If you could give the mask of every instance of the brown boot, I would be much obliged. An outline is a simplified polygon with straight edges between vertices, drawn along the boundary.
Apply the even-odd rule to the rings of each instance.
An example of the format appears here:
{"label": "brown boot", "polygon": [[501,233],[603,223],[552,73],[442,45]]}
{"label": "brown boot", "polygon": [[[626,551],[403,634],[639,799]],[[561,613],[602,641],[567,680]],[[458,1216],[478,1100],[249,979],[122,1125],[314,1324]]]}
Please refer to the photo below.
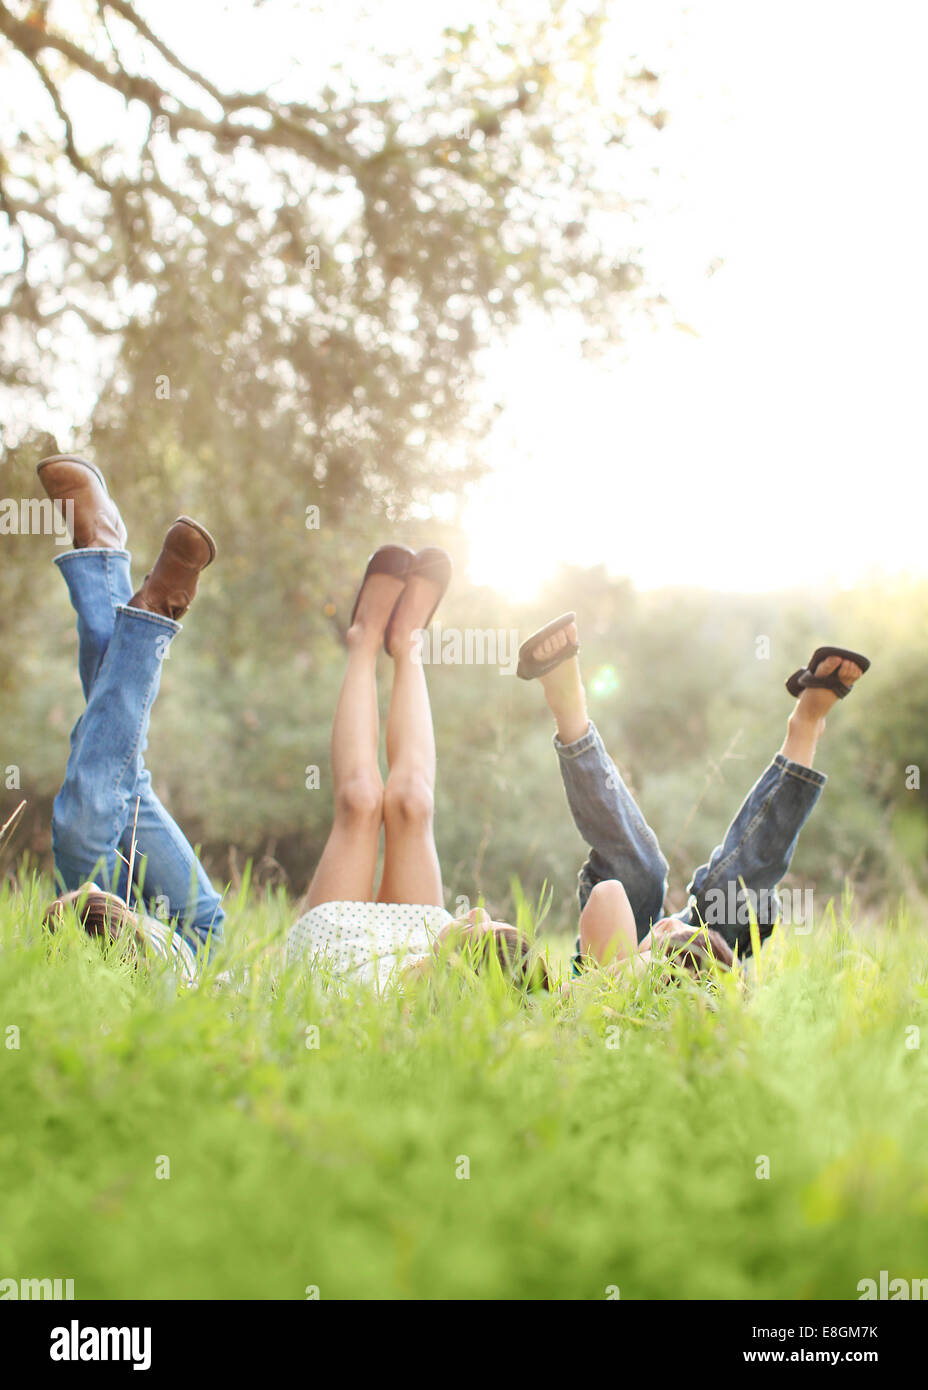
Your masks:
{"label": "brown boot", "polygon": [[177,519],[168,530],[158,560],[139,590],[130,601],[129,606],[153,612],[177,621],[186,613],[195,595],[200,571],[211,563],[216,553],[215,543],[207,530],[188,517],[182,516]]}
{"label": "brown boot", "polygon": [[53,501],[61,504],[75,548],[102,548],[125,549],[127,532],[115,503],[109,496],[103,475],[97,467],[78,456],[58,454],[44,459],[37,465],[37,473],[48,495]]}

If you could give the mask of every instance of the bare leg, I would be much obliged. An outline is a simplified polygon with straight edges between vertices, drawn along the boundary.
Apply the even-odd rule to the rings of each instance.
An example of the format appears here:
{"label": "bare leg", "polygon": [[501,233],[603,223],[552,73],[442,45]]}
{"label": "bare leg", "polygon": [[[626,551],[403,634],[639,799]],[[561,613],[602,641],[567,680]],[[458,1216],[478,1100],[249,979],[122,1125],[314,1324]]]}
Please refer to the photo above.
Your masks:
{"label": "bare leg", "polygon": [[[825,718],[839,698],[831,691],[819,689],[809,689],[802,692],[788,721],[787,735],[780,752],[788,759],[807,767],[812,767],[818,741],[825,728]],[[861,669],[853,663],[834,656],[821,661],[812,675],[826,676],[838,669],[839,679],[847,686],[852,686],[862,675]]]}
{"label": "bare leg", "polygon": [[402,587],[402,581],[387,575],[373,575],[366,581],[354,625],[348,630],[348,661],[333,721],[331,748],[331,763],[334,782],[334,825],[301,907],[302,911],[330,901],[372,901],[383,806],[383,786],[378,763],[378,716],[375,672],[376,658],[389,615]]}
{"label": "bare leg", "polygon": [[415,575],[408,583],[391,630],[391,652],[396,666],[387,727],[387,757],[390,770],[384,793],[384,817],[386,840],[383,876],[378,897],[379,901],[443,906],[441,872],[433,832],[434,793],[436,766],[434,733],[425,672],[420,658],[414,654],[412,635],[425,622],[437,596],[433,581]]}
{"label": "bare leg", "polygon": [[591,956],[601,964],[607,965],[627,958],[638,951],[638,938],[634,914],[623,885],[618,880],[604,880],[595,885],[581,914],[579,923],[580,951],[581,956]]}
{"label": "bare leg", "polygon": [[[574,656],[557,667],[546,676],[540,678],[546,700],[556,720],[558,737],[563,744],[570,744],[583,737],[589,727],[585,692],[581,676],[578,656]],[[577,624],[573,623],[544,641],[531,654],[536,657],[550,658],[570,643],[576,643],[578,639]]]}

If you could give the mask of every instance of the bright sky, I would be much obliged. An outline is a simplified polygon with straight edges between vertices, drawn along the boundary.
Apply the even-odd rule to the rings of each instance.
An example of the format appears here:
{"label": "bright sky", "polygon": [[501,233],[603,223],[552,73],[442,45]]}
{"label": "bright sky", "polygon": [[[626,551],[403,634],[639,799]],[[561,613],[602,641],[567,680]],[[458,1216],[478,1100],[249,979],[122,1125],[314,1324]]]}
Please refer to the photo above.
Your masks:
{"label": "bright sky", "polygon": [[[526,597],[558,558],[585,565],[601,561],[642,587],[689,582],[737,591],[859,581],[876,570],[928,573],[928,549],[922,542],[926,495],[925,383],[928,376],[928,195],[925,178],[928,94],[923,71],[928,15],[917,3],[733,3],[709,0],[691,7],[648,0],[649,21],[673,42],[657,65],[671,121],[660,137],[661,171],[649,227],[653,270],[692,334],[674,326],[630,338],[625,354],[597,367],[580,362],[570,347],[534,327],[487,361],[496,397],[508,402],[488,450],[495,472],[470,503],[473,577]],[[711,277],[704,272],[715,257],[724,263]]]}
{"label": "bright sky", "polygon": [[[923,74],[928,12],[917,0],[753,0],[616,0],[600,73],[605,95],[631,50],[662,76],[661,99],[671,119],[654,146],[660,169],[647,186],[650,210],[643,229],[654,285],[669,297],[674,310],[659,329],[638,328],[608,361],[586,362],[563,329],[533,322],[483,358],[489,397],[504,406],[484,453],[492,472],[462,511],[471,537],[471,576],[524,598],[562,561],[605,564],[644,587],[680,582],[737,590],[859,581],[875,571],[928,573],[928,548],[923,547],[926,451],[923,401],[928,364],[928,194],[925,181],[928,91]],[[232,85],[301,81],[310,94],[347,47],[425,53],[436,49],[444,22],[497,11],[503,0],[397,0],[358,26],[355,6],[279,1],[265,10],[208,0],[162,0],[143,9],[185,55]],[[548,0],[519,0],[530,11]],[[321,13],[328,42],[319,46]]]}

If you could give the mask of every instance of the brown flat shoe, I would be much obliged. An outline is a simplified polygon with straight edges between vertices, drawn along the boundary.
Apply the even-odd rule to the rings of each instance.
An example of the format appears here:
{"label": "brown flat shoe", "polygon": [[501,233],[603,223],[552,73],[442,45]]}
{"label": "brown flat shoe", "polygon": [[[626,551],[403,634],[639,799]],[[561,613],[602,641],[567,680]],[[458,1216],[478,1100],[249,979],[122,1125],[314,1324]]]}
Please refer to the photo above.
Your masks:
{"label": "brown flat shoe", "polygon": [[354,624],[366,582],[371,576],[381,574],[405,580],[415,554],[409,547],[393,544],[387,544],[374,551],[369,558],[363,578],[355,599],[350,620],[349,627]]}
{"label": "brown flat shoe", "polygon": [[[441,547],[427,547],[413,555],[405,578],[422,577],[428,579],[436,585],[439,591],[428,618],[422,625],[422,631],[429,627],[440,603],[450,583],[453,571],[453,565],[450,555]],[[388,621],[384,635],[384,648],[388,655],[392,655],[390,644],[394,619],[404,596],[400,594]]]}
{"label": "brown flat shoe", "polygon": [[159,614],[177,621],[186,613],[196,593],[200,572],[216,558],[216,544],[207,530],[189,517],[181,516],[172,525],[166,534],[162,549],[154,567],[130,602],[129,606]]}
{"label": "brown flat shoe", "polygon": [[[37,475],[51,500],[60,504],[75,548],[101,548],[126,549],[127,531],[115,503],[109,496],[103,475],[97,467],[78,456],[58,454],[43,459],[37,466]],[[70,501],[71,507],[64,506]]]}

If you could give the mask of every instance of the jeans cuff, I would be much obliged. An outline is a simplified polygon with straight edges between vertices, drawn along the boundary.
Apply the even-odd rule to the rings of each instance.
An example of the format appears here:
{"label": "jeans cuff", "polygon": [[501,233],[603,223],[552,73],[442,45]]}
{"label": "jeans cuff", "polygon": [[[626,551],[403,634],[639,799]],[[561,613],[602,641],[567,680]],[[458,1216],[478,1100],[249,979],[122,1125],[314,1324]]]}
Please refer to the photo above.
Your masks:
{"label": "jeans cuff", "polygon": [[555,749],[559,757],[566,759],[573,759],[583,754],[600,741],[598,731],[590,719],[588,731],[578,739],[568,744],[562,743],[556,733],[553,740]]}
{"label": "jeans cuff", "polygon": [[144,620],[166,629],[173,634],[180,632],[182,628],[182,624],[161,614],[156,614],[144,609],[140,609],[123,604],[117,604],[116,612],[130,617],[134,620]]}
{"label": "jeans cuff", "polygon": [[773,765],[789,775],[797,779],[818,787],[824,786],[828,779],[825,774],[788,759],[784,757],[781,753],[777,753],[773,760]]}
{"label": "jeans cuff", "polygon": [[53,563],[61,567],[64,563],[77,561],[82,557],[112,556],[131,560],[131,554],[128,550],[109,547],[83,547],[78,549],[72,549],[53,557]]}

